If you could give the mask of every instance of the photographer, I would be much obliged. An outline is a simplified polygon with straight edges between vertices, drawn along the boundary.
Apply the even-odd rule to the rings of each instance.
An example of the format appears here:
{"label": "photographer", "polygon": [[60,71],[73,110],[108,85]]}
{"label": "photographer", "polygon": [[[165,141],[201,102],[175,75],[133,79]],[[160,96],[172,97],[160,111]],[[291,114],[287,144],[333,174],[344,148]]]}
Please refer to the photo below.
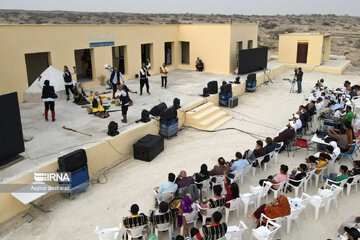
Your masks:
{"label": "photographer", "polygon": [[298,91],[296,92],[301,93],[302,91],[302,79],[303,75],[302,68],[300,67],[294,70],[295,72],[296,82],[297,80]]}

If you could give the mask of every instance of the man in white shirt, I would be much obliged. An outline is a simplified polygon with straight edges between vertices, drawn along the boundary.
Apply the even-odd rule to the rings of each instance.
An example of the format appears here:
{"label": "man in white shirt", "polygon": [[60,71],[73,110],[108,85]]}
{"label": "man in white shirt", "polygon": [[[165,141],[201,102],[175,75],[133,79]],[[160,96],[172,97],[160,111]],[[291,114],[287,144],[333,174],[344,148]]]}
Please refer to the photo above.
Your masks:
{"label": "man in white shirt", "polygon": [[115,94],[117,90],[117,87],[122,84],[125,84],[125,82],[124,78],[122,74],[118,69],[117,67],[111,67],[113,68],[108,68],[110,77],[110,81],[112,85],[113,91],[113,99],[115,98]]}
{"label": "man in white shirt", "polygon": [[302,127],[302,123],[300,119],[300,116],[298,114],[294,114],[293,120],[295,124],[295,128],[294,126],[295,132],[301,128]]}

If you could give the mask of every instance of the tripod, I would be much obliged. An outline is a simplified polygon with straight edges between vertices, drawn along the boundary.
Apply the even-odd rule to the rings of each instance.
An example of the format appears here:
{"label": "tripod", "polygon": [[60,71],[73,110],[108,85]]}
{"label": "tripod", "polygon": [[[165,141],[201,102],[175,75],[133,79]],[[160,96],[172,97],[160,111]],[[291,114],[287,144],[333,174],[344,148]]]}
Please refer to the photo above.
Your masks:
{"label": "tripod", "polygon": [[295,87],[296,83],[295,85],[296,81],[296,73],[293,78],[293,80],[291,80],[291,84],[290,93],[295,93]]}
{"label": "tripod", "polygon": [[273,82],[270,77],[270,76],[269,76],[270,74],[271,75],[271,69],[269,69],[269,73],[269,75],[267,73],[266,72],[268,69],[266,68],[264,68],[264,74],[267,78],[268,79],[263,82],[266,84],[270,81],[273,85]]}

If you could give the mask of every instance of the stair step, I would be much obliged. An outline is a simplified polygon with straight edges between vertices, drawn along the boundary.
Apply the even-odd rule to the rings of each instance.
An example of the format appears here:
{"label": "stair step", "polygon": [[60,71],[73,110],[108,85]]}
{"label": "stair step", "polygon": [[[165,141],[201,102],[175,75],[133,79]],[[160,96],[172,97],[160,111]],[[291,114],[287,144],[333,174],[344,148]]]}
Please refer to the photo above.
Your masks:
{"label": "stair step", "polygon": [[211,116],[210,116],[204,120],[203,120],[198,124],[201,125],[203,127],[207,128],[209,126],[213,124],[217,121],[218,121],[222,118],[226,117],[227,116],[226,112],[222,111],[220,111],[216,113]]}
{"label": "stair step", "polygon": [[208,102],[204,104],[199,106],[200,107],[197,107],[194,109],[188,112],[187,113],[187,114],[192,115],[199,113],[209,108],[214,106],[214,104],[210,102]]}
{"label": "stair step", "polygon": [[215,106],[213,106],[195,114],[193,116],[194,119],[199,120],[205,117],[205,116],[215,114],[215,112],[221,111],[220,110],[220,108]]}
{"label": "stair step", "polygon": [[233,118],[229,116],[227,116],[223,118],[216,122],[212,125],[207,128],[206,130],[208,130],[212,131],[216,129],[227,122]]}

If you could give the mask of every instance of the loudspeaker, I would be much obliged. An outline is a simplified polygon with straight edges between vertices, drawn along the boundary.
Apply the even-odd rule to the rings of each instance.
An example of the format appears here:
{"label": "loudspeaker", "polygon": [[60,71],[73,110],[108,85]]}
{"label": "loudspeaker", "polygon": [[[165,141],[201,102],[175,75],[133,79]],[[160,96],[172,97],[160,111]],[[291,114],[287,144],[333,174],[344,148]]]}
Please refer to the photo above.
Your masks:
{"label": "loudspeaker", "polygon": [[235,78],[235,82],[233,83],[237,84],[240,84],[240,77],[239,76]]}
{"label": "loudspeaker", "polygon": [[140,121],[144,123],[149,122],[150,120],[149,115],[149,111],[148,111],[144,109],[144,111],[143,109],[141,113],[141,117]]}
{"label": "loudspeaker", "polygon": [[163,102],[155,106],[150,110],[150,114],[154,116],[159,116],[162,110],[163,110],[167,108],[167,105]]}
{"label": "loudspeaker", "polygon": [[217,81],[211,81],[209,82],[208,82],[207,86],[209,93],[210,94],[217,94],[218,92],[218,85]]}
{"label": "loudspeaker", "polygon": [[252,81],[256,80],[256,73],[252,73],[247,75],[247,80]]}
{"label": "loudspeaker", "polygon": [[81,168],[82,167],[87,165],[87,158],[86,153],[84,149],[79,149],[72,152],[58,158],[58,163],[60,171],[65,172],[72,172]]}
{"label": "loudspeaker", "polygon": [[227,95],[227,94],[232,92],[232,85],[230,84],[224,84],[226,85],[222,85],[220,88],[220,93],[225,94],[223,95]]}
{"label": "loudspeaker", "polygon": [[164,141],[163,137],[149,134],[139,140],[133,145],[134,159],[137,159],[149,162],[151,161],[159,154],[164,150]]}
{"label": "loudspeaker", "polygon": [[6,94],[0,96],[0,103],[2,115],[0,118],[0,167],[8,164],[14,161],[18,160],[17,155],[25,151],[22,129],[18,99],[17,93],[15,91],[14,93]]}
{"label": "loudspeaker", "polygon": [[204,87],[203,89],[203,93],[202,96],[204,97],[208,97],[209,95],[209,93],[208,88]]}
{"label": "loudspeaker", "polygon": [[176,110],[177,109],[181,108],[180,103],[180,99],[176,98],[174,98],[173,102],[173,106]]}
{"label": "loudspeaker", "polygon": [[110,136],[115,136],[119,134],[118,128],[118,124],[116,123],[117,122],[111,121],[108,126],[108,130],[107,134]]}
{"label": "loudspeaker", "polygon": [[177,118],[177,109],[173,107],[171,107],[166,109],[165,109],[161,111],[160,116],[160,120],[162,121],[166,121],[166,122],[170,120],[170,119]]}

